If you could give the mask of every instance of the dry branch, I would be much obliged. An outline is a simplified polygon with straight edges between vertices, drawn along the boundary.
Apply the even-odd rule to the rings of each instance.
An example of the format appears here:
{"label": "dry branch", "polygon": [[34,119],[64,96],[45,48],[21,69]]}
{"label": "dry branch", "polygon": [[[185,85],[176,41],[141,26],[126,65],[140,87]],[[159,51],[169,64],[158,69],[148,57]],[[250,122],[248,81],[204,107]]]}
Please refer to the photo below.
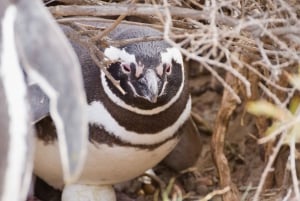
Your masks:
{"label": "dry branch", "polygon": [[230,189],[230,187],[226,186],[228,187],[226,187],[223,189],[215,190],[208,194],[203,198],[198,201],[207,201],[211,200],[214,196],[219,195],[223,195],[223,194],[228,192]]}
{"label": "dry branch", "polygon": [[[212,150],[212,154],[217,168],[220,179],[220,184],[219,184],[221,188],[225,188],[226,186],[230,186],[231,190],[223,195],[223,201],[236,201],[240,200],[238,192],[235,186],[232,182],[230,174],[230,170],[228,164],[228,162],[224,153],[224,141],[225,137],[231,117],[231,116],[237,105],[237,102],[230,92],[227,90],[225,90],[222,98],[221,107],[219,111],[216,119],[215,128],[212,137],[211,146]],[[226,80],[234,89],[237,93],[240,90],[238,80],[229,74],[227,74]]]}
{"label": "dry branch", "polygon": [[279,152],[282,145],[283,145],[283,141],[286,133],[285,132],[283,136],[282,134],[277,144],[273,150],[272,154],[270,155],[266,166],[261,176],[261,178],[254,196],[253,201],[259,201],[260,199],[260,195],[263,190],[264,184],[267,179],[268,174],[272,171],[272,166]]}
{"label": "dry branch", "polygon": [[[99,17],[108,16],[117,16],[121,15],[126,14],[133,16],[147,16],[156,15],[155,10],[161,13],[165,12],[164,11],[164,7],[160,7],[154,8],[153,5],[141,4],[133,4],[129,5],[119,4],[108,4],[100,6],[87,6],[85,5],[81,6],[77,5],[65,6],[61,6],[49,7],[50,12],[56,17],[77,16],[95,16]],[[184,18],[186,17],[190,17],[198,19],[206,19],[205,15],[208,12],[203,12],[191,9],[186,8],[172,7],[172,12],[175,17],[180,17]]]}
{"label": "dry branch", "polygon": [[[96,17],[113,16],[117,16],[126,14],[129,16],[155,16],[157,12],[164,14],[165,7],[158,5],[154,6],[150,4],[133,4],[129,5],[125,4],[106,4],[101,6],[79,5],[75,5],[59,6],[49,7],[50,12],[56,17],[81,16],[92,16]],[[173,17],[186,18],[190,18],[196,20],[209,20],[209,11],[202,11],[188,8],[176,7],[170,7],[170,12]],[[238,22],[233,18],[225,16],[218,16],[217,20],[219,24],[224,24],[228,26],[235,26]]]}

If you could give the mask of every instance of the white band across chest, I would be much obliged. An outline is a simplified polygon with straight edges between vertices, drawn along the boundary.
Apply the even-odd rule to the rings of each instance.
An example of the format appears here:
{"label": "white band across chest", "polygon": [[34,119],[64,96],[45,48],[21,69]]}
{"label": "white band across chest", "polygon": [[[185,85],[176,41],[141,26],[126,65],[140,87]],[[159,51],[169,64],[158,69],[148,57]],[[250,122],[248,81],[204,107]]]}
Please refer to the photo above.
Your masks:
{"label": "white band across chest", "polygon": [[179,117],[171,126],[167,127],[159,132],[158,133],[150,134],[147,133],[141,134],[127,130],[116,121],[111,115],[101,102],[97,101],[91,102],[87,107],[88,120],[90,124],[94,124],[104,129],[111,134],[119,138],[123,141],[128,142],[133,144],[148,145],[159,143],[173,136],[175,132],[179,129],[188,118],[190,114],[191,106],[191,99],[190,96],[185,108]]}

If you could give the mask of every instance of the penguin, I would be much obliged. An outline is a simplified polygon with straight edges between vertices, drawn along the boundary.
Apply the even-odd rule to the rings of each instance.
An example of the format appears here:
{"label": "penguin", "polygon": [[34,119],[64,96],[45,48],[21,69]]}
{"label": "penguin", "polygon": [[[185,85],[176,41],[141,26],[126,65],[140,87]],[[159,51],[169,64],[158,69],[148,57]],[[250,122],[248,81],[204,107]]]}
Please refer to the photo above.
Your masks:
{"label": "penguin", "polygon": [[[132,179],[140,175],[157,164],[172,151],[180,139],[182,129],[190,114],[191,106],[191,100],[188,88],[187,74],[180,51],[163,40],[133,43],[118,47],[114,46],[98,47],[104,54],[107,66],[104,66],[119,86],[115,85],[100,68],[93,61],[87,48],[79,45],[75,40],[70,39],[81,65],[87,101],[86,113],[89,125],[89,138],[86,161],[80,176],[75,184],[68,185],[64,184],[55,127],[53,127],[51,117],[46,117],[36,124],[38,135],[36,143],[37,151],[35,155],[34,170],[35,174],[51,186],[62,191],[62,201],[76,200],[81,201],[87,200],[98,201],[117,200],[112,185]],[[161,32],[153,28],[133,25],[120,24],[108,35],[109,39],[116,41],[151,36],[162,36]],[[79,21],[78,23],[95,26],[99,28],[108,27],[110,23],[103,23]],[[67,35],[75,31],[71,27],[63,26],[63,29]]]}
{"label": "penguin", "polygon": [[[63,180],[67,183],[73,182],[79,176],[85,157],[87,142],[87,121],[83,111],[86,104],[82,77],[78,60],[68,41],[51,16],[41,3],[36,0],[29,1],[21,0],[14,1],[6,0],[0,2],[0,93],[1,99],[0,110],[1,116],[0,123],[2,130],[1,134],[0,169],[0,201],[16,201],[25,200],[29,189],[33,167],[34,145],[34,133],[33,124],[40,119],[50,114],[56,120],[55,125],[57,125],[61,159],[63,166]],[[61,94],[77,98],[71,99],[66,99]],[[44,93],[48,96],[35,96]],[[61,74],[66,74],[62,79]]]}
{"label": "penguin", "polygon": [[16,42],[14,36],[15,32],[14,28],[16,16],[16,8],[9,2],[1,2],[0,7],[0,16],[1,20],[0,31],[0,93],[1,100],[0,109],[1,116],[0,121],[1,128],[2,130],[0,134],[1,139],[0,164],[0,201],[6,201],[10,200],[15,201],[24,200],[29,189],[32,167],[33,152],[32,147],[33,131],[30,124],[30,119],[29,106],[27,100],[27,91],[23,73],[19,62],[16,47]]}

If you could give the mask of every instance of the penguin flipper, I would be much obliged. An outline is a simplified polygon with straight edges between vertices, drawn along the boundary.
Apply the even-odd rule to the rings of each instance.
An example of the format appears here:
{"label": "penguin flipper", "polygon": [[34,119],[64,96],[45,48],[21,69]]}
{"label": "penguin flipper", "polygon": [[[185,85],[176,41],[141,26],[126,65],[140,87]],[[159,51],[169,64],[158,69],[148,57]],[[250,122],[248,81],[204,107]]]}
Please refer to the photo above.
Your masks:
{"label": "penguin flipper", "polygon": [[[78,178],[82,169],[86,153],[88,136],[87,135],[88,128],[87,119],[85,114],[86,102],[80,66],[77,58],[66,38],[50,14],[40,1],[33,0],[29,3],[25,0],[20,0],[17,4],[16,37],[18,52],[25,72],[31,82],[38,85],[42,91],[46,94],[49,99],[49,112],[56,127],[57,132],[59,149],[63,167],[65,183],[70,183]],[[35,111],[35,104],[31,108],[40,115],[33,117],[37,119],[47,113],[47,107],[42,106]],[[39,105],[39,102],[32,101]]]}
{"label": "penguin flipper", "polygon": [[34,84],[28,87],[28,95],[29,103],[31,107],[32,119],[33,123],[36,123],[42,119],[48,116],[49,116],[49,99],[48,97],[42,90],[38,85]]}
{"label": "penguin flipper", "polygon": [[202,147],[203,143],[199,134],[196,126],[191,117],[190,117],[185,124],[178,132],[182,132],[181,138],[179,142],[176,146],[162,162],[165,165],[179,172],[195,165],[200,156],[202,149]]}

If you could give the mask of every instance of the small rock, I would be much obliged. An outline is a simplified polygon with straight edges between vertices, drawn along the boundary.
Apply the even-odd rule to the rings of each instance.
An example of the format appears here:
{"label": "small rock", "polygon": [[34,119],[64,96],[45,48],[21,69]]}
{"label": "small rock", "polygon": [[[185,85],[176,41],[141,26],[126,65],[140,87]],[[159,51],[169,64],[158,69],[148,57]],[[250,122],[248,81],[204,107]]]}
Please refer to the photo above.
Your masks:
{"label": "small rock", "polygon": [[200,184],[198,186],[197,184],[196,190],[197,194],[202,195],[206,195],[209,191],[206,185]]}

